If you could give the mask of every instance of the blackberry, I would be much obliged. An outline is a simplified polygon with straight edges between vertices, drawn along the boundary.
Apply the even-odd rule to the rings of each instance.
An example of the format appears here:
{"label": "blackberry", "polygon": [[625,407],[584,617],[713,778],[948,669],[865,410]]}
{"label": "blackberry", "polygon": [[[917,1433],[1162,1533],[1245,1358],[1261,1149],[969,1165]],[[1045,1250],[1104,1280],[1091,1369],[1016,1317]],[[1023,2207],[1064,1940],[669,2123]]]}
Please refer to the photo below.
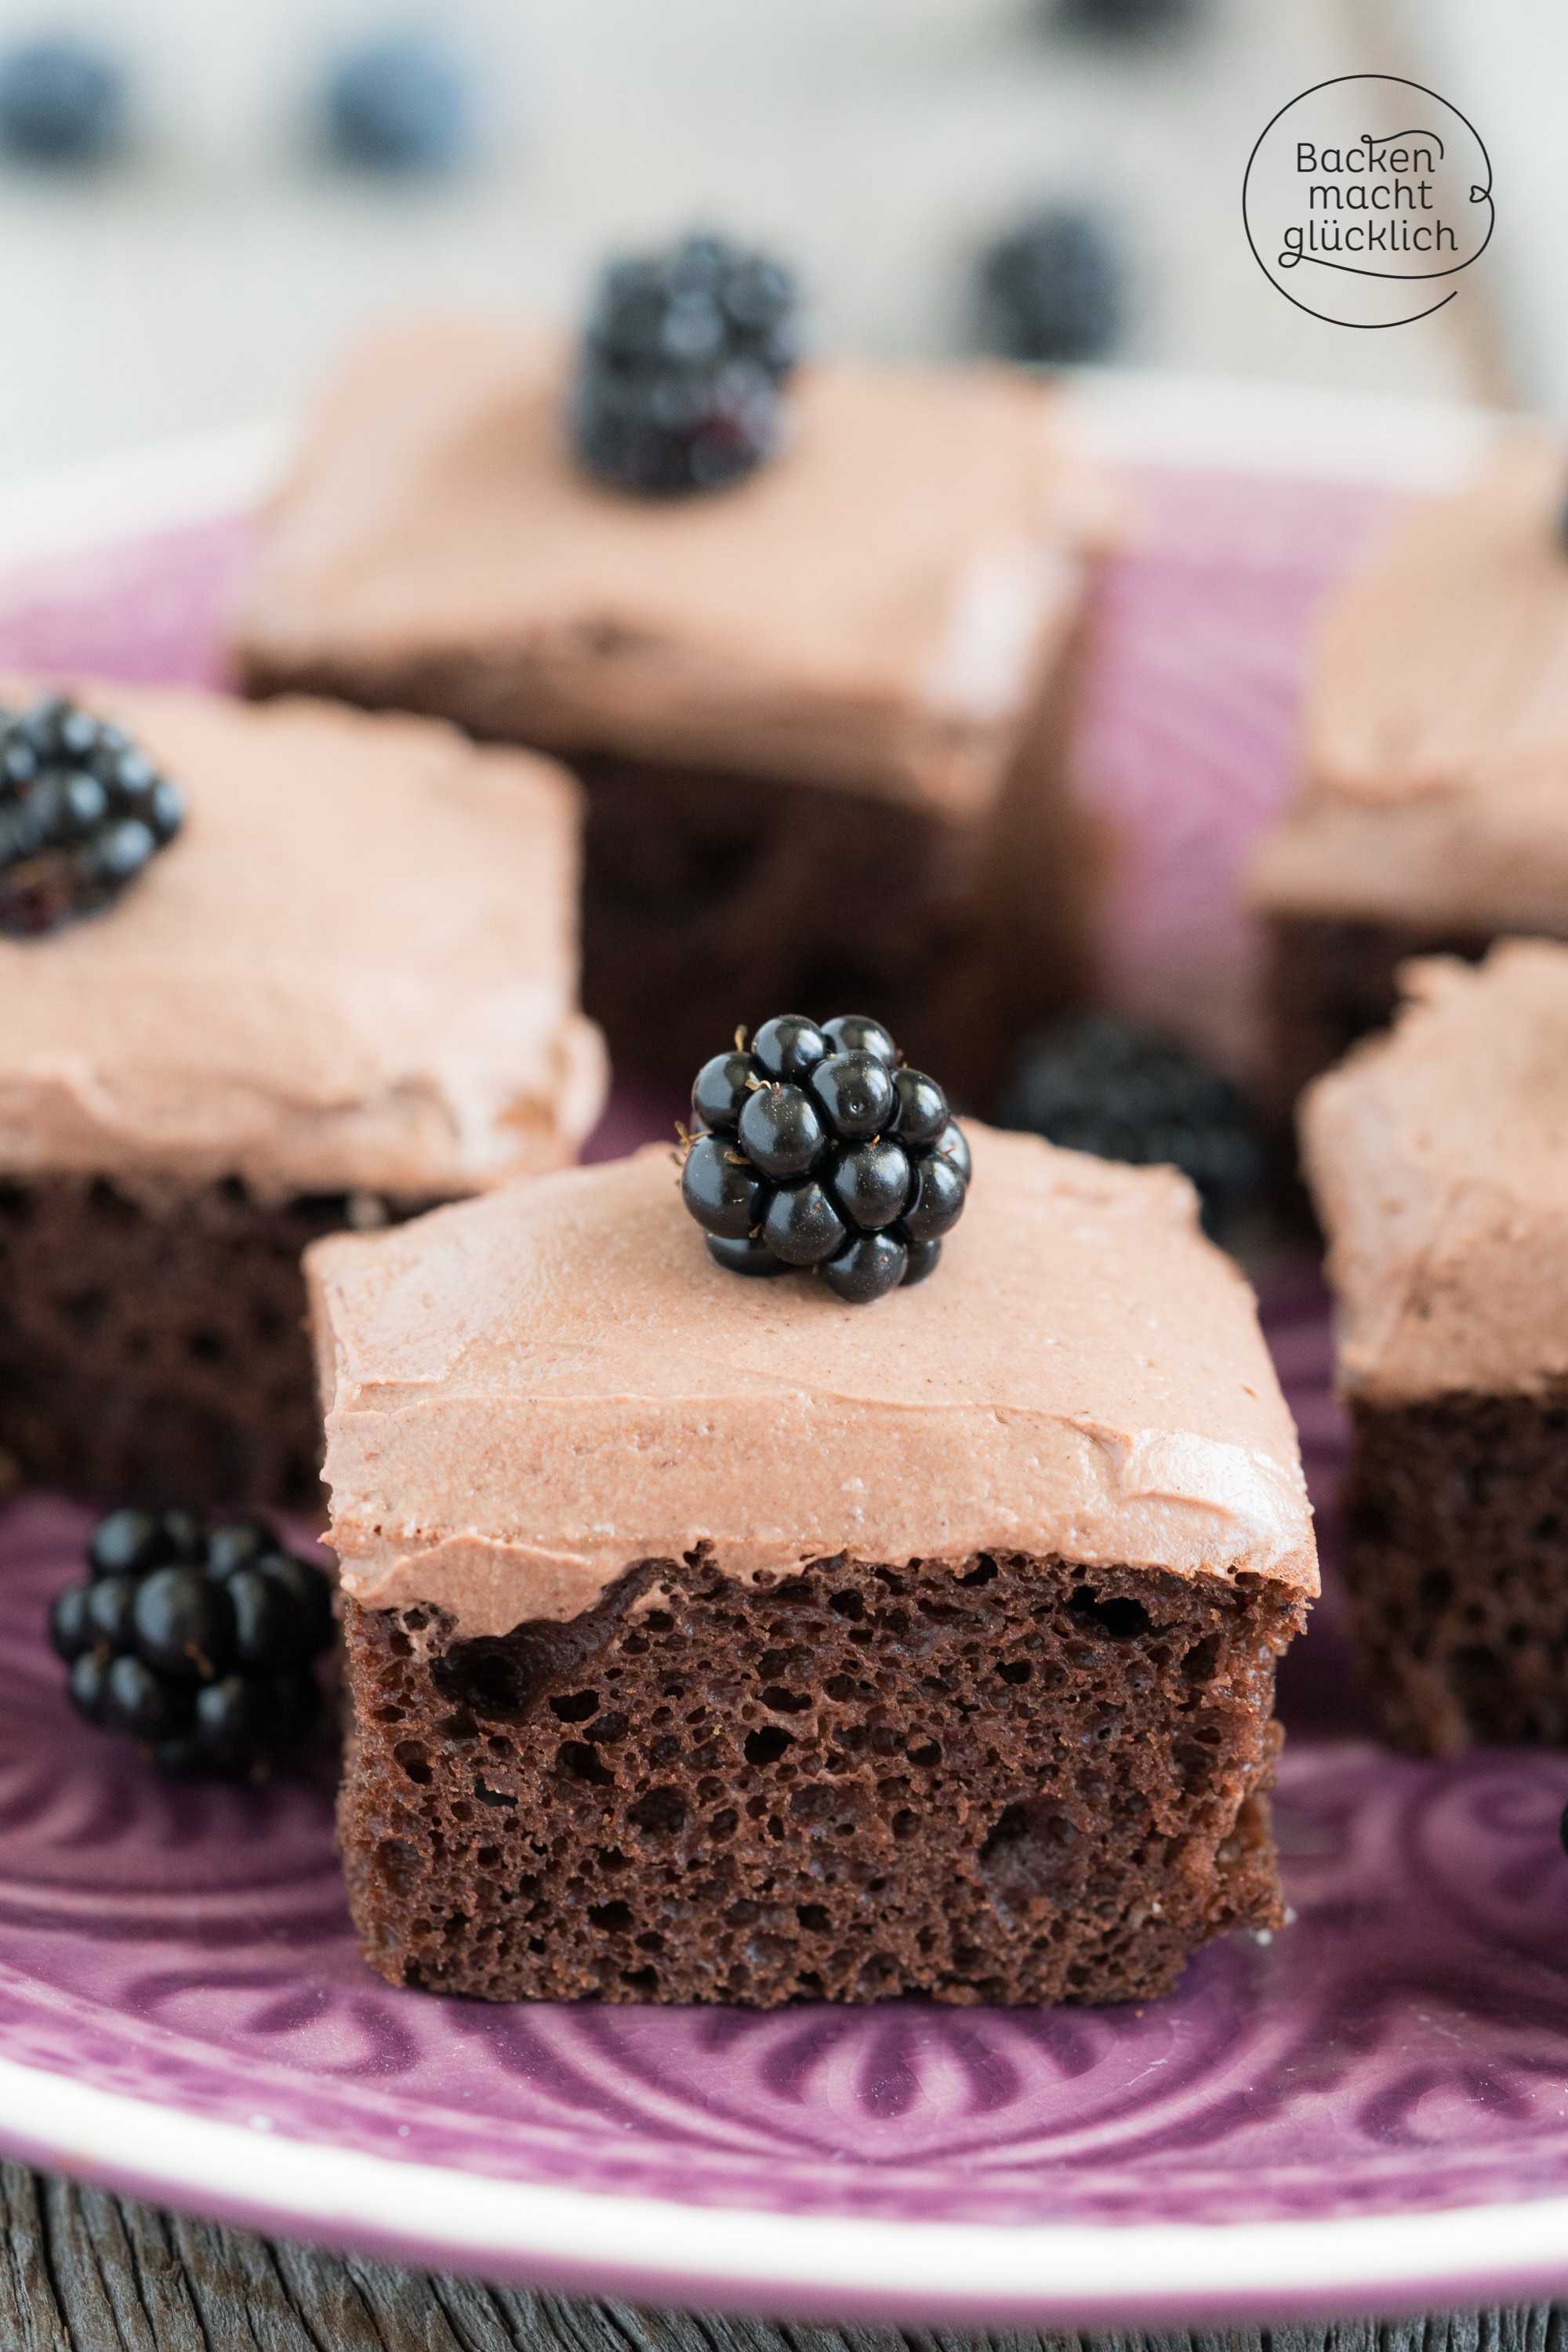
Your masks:
{"label": "blackberry", "polygon": [[344,58],[332,75],[326,97],[327,134],[331,150],[340,163],[357,169],[391,174],[432,174],[450,170],[463,160],[472,138],[470,92],[463,74],[444,47],[426,38],[402,36],[373,41]]}
{"label": "blackberry", "polygon": [[1222,1074],[1155,1030],[1098,1013],[1068,1020],[1025,1042],[1012,1085],[995,1108],[997,1123],[1039,1134],[1055,1143],[1131,1164],[1172,1163],[1191,1180],[1200,1195],[1205,1229],[1214,1236],[1260,1196],[1267,1172],[1264,1152],[1237,1087]]}
{"label": "blackberry", "polygon": [[1134,39],[1186,29],[1203,12],[1206,0],[1058,0],[1055,14],[1062,28],[1069,33],[1110,39]]}
{"label": "blackberry", "polygon": [[1048,206],[1031,215],[991,246],[981,259],[979,293],[982,341],[1005,357],[1026,363],[1068,364],[1104,358],[1120,341],[1124,321],[1125,299],[1121,260],[1109,228],[1093,214],[1078,206]]}
{"label": "blackberry", "polygon": [[109,57],[68,38],[50,37],[25,42],[0,58],[0,149],[20,162],[58,167],[79,167],[103,162],[121,142],[124,135],[125,82],[121,68]]}
{"label": "blackberry", "polygon": [[719,488],[743,477],[775,451],[782,438],[782,390],[796,362],[794,280],[781,263],[711,235],[695,235],[663,253],[618,260],[604,271],[585,331],[571,402],[571,434],[579,461],[588,472],[611,488],[644,495],[674,497]]}
{"label": "blackberry", "polygon": [[111,903],[179,831],[184,816],[184,797],[120,729],[70,701],[48,696],[23,713],[0,711],[0,932],[14,936],[41,935]]}
{"label": "blackberry", "polygon": [[962,1214],[971,1171],[969,1150],[936,1081],[905,1066],[887,1029],[866,1015],[845,1015],[819,1025],[802,1014],[784,1014],[763,1024],[748,1048],[741,1030],[731,1049],[702,1065],[691,1093],[696,1131],[683,1137],[682,1196],[716,1263],[730,1271],[761,1276],[815,1269],[838,1297],[860,1305],[930,1276],[941,1258],[942,1239]]}
{"label": "blackberry", "polygon": [[321,1698],[311,1664],[332,1638],[331,1586],[318,1567],[282,1549],[270,1526],[253,1516],[212,1524],[193,1512],[122,1509],[100,1521],[87,1546],[88,1577],[58,1593],[48,1619],[51,1645],[69,1667],[68,1696],[85,1721],[140,1744],[161,1771],[184,1777],[254,1777],[310,1727]]}

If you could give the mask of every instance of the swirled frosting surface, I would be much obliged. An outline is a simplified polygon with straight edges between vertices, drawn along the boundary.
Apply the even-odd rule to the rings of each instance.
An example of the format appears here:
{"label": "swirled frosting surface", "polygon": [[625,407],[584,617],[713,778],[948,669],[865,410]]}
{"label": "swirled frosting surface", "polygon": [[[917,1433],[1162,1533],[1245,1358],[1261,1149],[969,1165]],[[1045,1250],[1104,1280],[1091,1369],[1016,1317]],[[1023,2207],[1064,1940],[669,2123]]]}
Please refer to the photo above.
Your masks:
{"label": "swirled frosting surface", "polygon": [[1262,846],[1253,875],[1253,897],[1266,912],[1356,918],[1454,930],[1568,929],[1568,548],[1562,525],[1568,491],[1568,453],[1546,432],[1520,427],[1478,479],[1457,496],[1422,503],[1400,518],[1365,569],[1333,600],[1321,626],[1308,689],[1304,791],[1299,804]]}
{"label": "swirled frosting surface", "polygon": [[465,1192],[570,1159],[601,1108],[606,1079],[602,1040],[576,1009],[577,800],[574,782],[547,760],[473,747],[437,722],[375,718],[303,700],[257,708],[198,691],[106,687],[74,688],[94,709],[117,719],[186,793],[183,832],[110,909],[45,938],[0,941],[0,1170],[104,1172],[142,1180],[242,1177],[264,1196],[361,1189],[412,1196]]}
{"label": "swirled frosting surface", "polygon": [[562,423],[569,352],[560,336],[503,319],[424,318],[383,331],[352,356],[315,413],[239,609],[235,643],[242,669],[268,683],[349,679],[356,699],[420,700],[484,731],[565,751],[589,749],[796,777],[967,813],[992,798],[1078,606],[1084,550],[1106,535],[1105,488],[1067,446],[1054,393],[999,366],[924,371],[834,361],[805,370],[791,394],[792,436],[781,456],[722,493],[681,500],[636,499],[595,485],[572,464]]}
{"label": "swirled frosting surface", "polygon": [[1310,1181],[1331,1245],[1328,1265],[1337,1301],[1339,1382],[1347,1392],[1385,1404],[1458,1391],[1531,1393],[1568,1377],[1568,950],[1542,941],[1504,941],[1479,969],[1448,958],[1422,959],[1403,967],[1406,1003],[1392,1031],[1363,1043],[1338,1069],[1314,1082],[1303,1098],[1300,1119]]}
{"label": "swirled frosting surface", "polygon": [[1222,1577],[1248,1570],[1314,1593],[1316,1557],[1296,1441],[1242,1276],[1199,1234],[1193,1192],[1173,1171],[1127,1170],[1023,1138],[971,1127],[975,1171],[968,1205],[933,1278],[865,1308],[845,1306],[806,1276],[749,1281],[717,1269],[680,1202],[673,1155],[664,1150],[513,1187],[378,1236],[331,1236],[306,1256],[326,1414],[332,1528],[346,1589],[372,1607],[437,1601],[474,1635],[579,1613],[629,1564],[708,1546],[726,1574],[778,1574],[846,1549],[874,1560],[942,1559],[959,1568],[984,1549],[1027,1551]]}

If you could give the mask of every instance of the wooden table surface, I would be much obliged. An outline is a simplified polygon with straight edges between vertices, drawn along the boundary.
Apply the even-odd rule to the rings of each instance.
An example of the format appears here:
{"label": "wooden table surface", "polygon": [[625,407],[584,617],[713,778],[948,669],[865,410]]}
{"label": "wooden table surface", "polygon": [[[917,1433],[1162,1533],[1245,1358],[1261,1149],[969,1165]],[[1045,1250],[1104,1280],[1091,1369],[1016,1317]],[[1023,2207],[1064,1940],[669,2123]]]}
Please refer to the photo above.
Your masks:
{"label": "wooden table surface", "polygon": [[[960,2332],[836,2329],[647,2311],[423,2273],[255,2236],[1,2164],[6,2258],[0,2264],[0,2352],[957,2352],[987,2340]],[[1012,2336],[996,2340],[1021,2352],[1044,2345],[1081,2352],[1189,2351],[1194,2352],[1565,2352],[1561,2309],[1523,2306],[1456,2316],[1143,2337]]]}

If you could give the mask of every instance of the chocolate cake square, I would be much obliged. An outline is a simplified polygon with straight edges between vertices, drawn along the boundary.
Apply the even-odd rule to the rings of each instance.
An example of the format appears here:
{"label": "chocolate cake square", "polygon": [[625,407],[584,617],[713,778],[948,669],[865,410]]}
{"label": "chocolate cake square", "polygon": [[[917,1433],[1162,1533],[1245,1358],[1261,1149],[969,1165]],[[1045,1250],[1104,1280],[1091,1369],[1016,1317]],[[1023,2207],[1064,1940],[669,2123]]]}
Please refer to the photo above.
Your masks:
{"label": "chocolate cake square", "polygon": [[1054,391],[999,367],[927,371],[833,361],[801,373],[784,451],[739,485],[689,499],[636,498],[599,486],[574,468],[563,417],[571,354],[559,338],[503,320],[423,319],[380,334],[352,358],[310,423],[293,477],[275,504],[235,628],[237,669],[253,695],[304,687],[363,704],[437,713],[482,737],[539,746],[570,758],[586,785],[584,1001],[606,1031],[617,1067],[683,1080],[739,1016],[753,1025],[791,1003],[859,1003],[892,1025],[912,1057],[981,1100],[1005,1074],[1005,1039],[1058,1009],[1080,985],[1089,853],[1060,780],[1066,698],[1088,555],[1105,535],[1105,491],[1065,439]]}
{"label": "chocolate cake square", "polygon": [[1300,802],[1261,845],[1251,877],[1251,899],[1268,923],[1274,1085],[1287,1108],[1310,1077],[1335,1063],[1355,1039],[1393,1017],[1399,963],[1415,953],[1479,958],[1500,935],[1568,937],[1568,546],[1563,534],[1568,458],[1556,438],[1523,427],[1507,434],[1476,479],[1458,493],[1408,508],[1327,611],[1307,682],[1304,783]]}
{"label": "chocolate cake square", "polygon": [[807,1274],[747,1281],[710,1260],[665,1151],[539,1180],[373,1236],[334,1235],[308,1253],[354,1723],[339,1818],[353,1912],[367,1958],[391,1981],[500,2000],[858,2001],[917,1991],[953,2003],[1131,2000],[1167,1990],[1194,1947],[1232,1928],[1277,1927],[1282,1916],[1266,1797],[1276,1754],[1274,1668],[1318,1583],[1297,1444],[1241,1275],[1203,1238],[1187,1183],[974,1127],[969,1207],[931,1279],[864,1307],[842,1304]]}
{"label": "chocolate cake square", "polygon": [[566,772],[528,755],[477,751],[450,728],[285,700],[263,709],[198,691],[82,688],[84,704],[116,719],[186,798],[182,831],[112,905],[44,936],[0,937],[0,1452],[11,1476],[151,1505],[248,1502],[319,1507],[320,1436],[300,1257],[306,1242],[339,1225],[374,1225],[572,1158],[604,1099],[603,1043],[575,1005],[576,791]]}
{"label": "chocolate cake square", "polygon": [[1300,1113],[1305,1162],[1326,1234],[1339,1321],[1338,1381],[1354,1417],[1354,1445],[1345,1490],[1346,1572],[1362,1685],[1393,1740],[1413,1753],[1452,1754],[1478,1742],[1568,1741],[1568,948],[1534,940],[1497,944],[1479,970],[1452,960],[1418,961],[1400,974],[1407,1001],[1391,1034],[1367,1041],[1308,1090]]}

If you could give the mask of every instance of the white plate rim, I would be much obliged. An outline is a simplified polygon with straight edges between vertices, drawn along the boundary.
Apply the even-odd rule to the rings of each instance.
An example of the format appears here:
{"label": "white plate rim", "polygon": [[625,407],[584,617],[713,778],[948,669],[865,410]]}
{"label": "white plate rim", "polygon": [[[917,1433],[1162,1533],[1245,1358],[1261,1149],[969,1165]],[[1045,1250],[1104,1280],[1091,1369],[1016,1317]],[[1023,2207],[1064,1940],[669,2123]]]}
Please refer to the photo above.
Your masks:
{"label": "white plate rim", "polygon": [[994,2225],[784,2214],[514,2181],[296,2138],[261,2119],[249,2130],[0,2058],[0,2140],[16,2157],[94,2182],[259,2230],[419,2265],[603,2296],[802,2318],[1080,2326],[1143,2325],[1420,2308],[1547,2294],[1568,2282],[1568,2197],[1405,2214],[1211,2224]]}

